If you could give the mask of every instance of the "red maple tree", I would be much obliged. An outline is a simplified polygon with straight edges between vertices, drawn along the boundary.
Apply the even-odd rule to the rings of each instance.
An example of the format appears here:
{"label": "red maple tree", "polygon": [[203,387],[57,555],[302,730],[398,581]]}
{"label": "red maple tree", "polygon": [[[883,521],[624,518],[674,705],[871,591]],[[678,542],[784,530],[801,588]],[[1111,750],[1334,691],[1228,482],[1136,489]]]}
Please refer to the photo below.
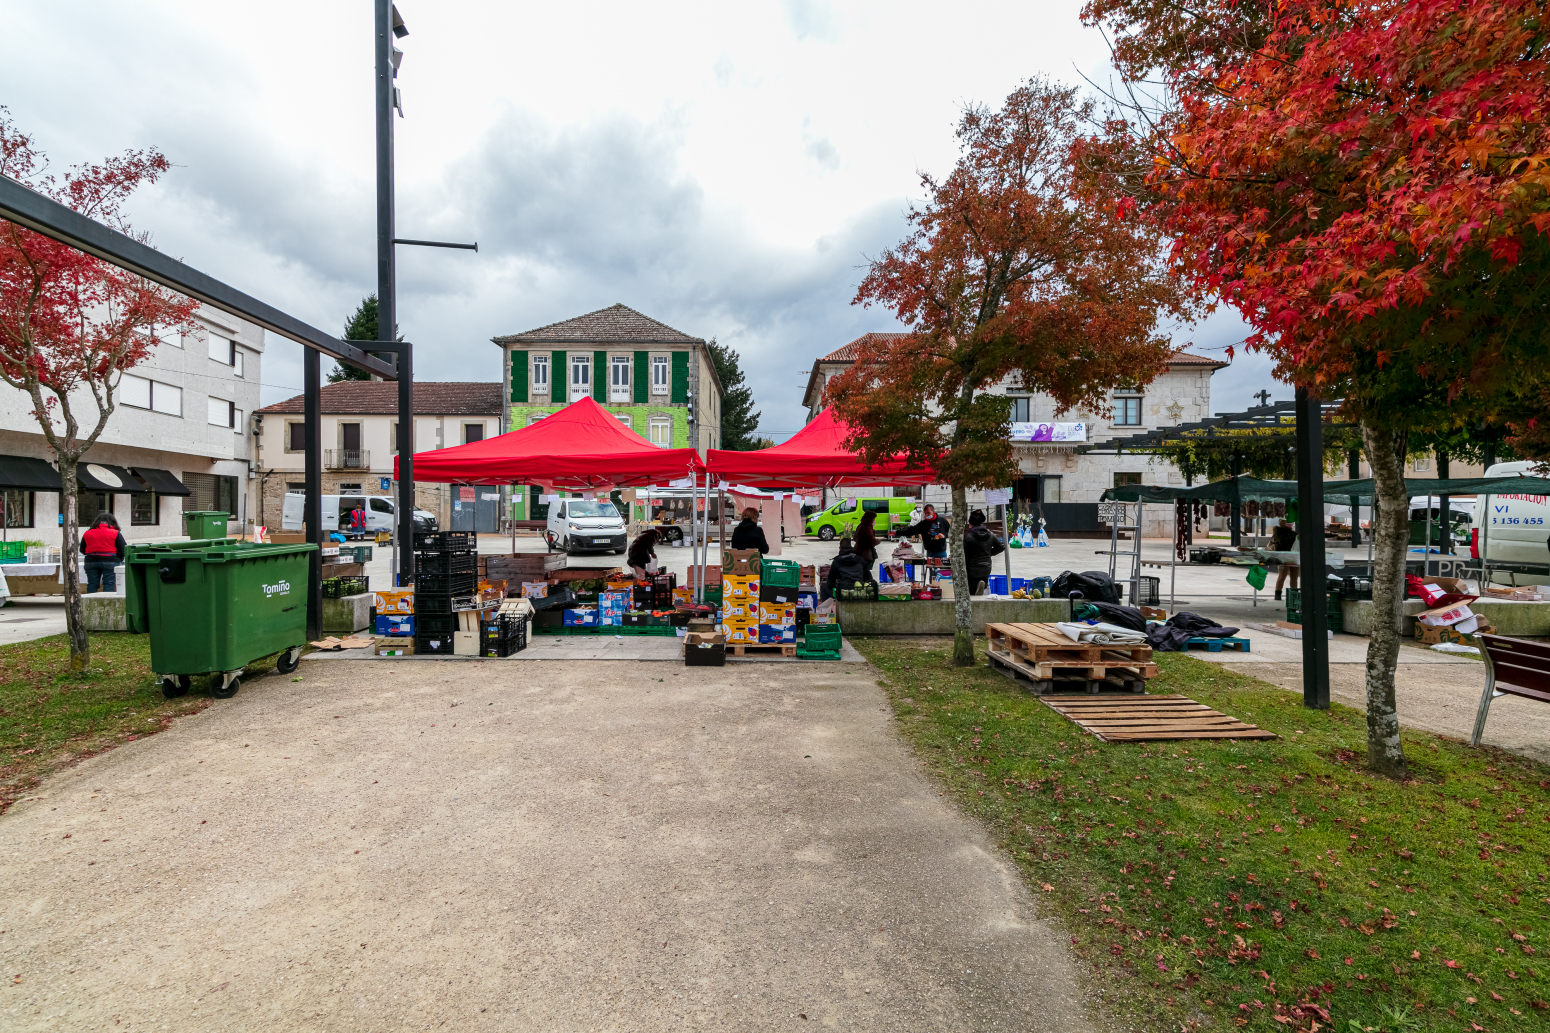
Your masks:
{"label": "red maple tree", "polygon": [[[65,595],[72,670],[84,670],[90,659],[80,597],[76,466],[102,433],[115,408],[115,394],[122,374],[148,357],[155,345],[152,330],[193,331],[192,315],[198,303],[15,223],[0,220],[0,380],[26,394],[32,413],[57,460],[62,483],[61,502]],[[171,167],[166,158],[154,150],[134,151],[52,176],[32,139],[18,130],[6,110],[0,107],[0,173],[121,232],[130,233],[122,203],[139,185],[153,182]]]}
{"label": "red maple tree", "polygon": [[850,445],[872,461],[901,453],[914,463],[933,466],[952,491],[950,549],[956,592],[955,664],[974,663],[967,569],[963,548],[967,488],[1007,486],[1018,473],[1009,437],[1010,403],[1005,393],[987,390],[1003,384],[1050,395],[1061,412],[1081,405],[1101,414],[1110,411],[1109,392],[1119,384],[1146,384],[1162,371],[1174,349],[1156,326],[1159,313],[1183,317],[1192,311],[1182,292],[1161,266],[1159,237],[1155,228],[1136,218],[1115,218],[1118,197],[1106,179],[1090,177],[1078,158],[1095,110],[1073,90],[1034,80],[1014,91],[999,110],[969,109],[957,128],[962,154],[946,178],[921,175],[928,201],[910,212],[911,234],[873,262],[854,302],[885,305],[915,332],[901,339],[871,337],[848,370],[828,385],[828,400],[842,419],[859,430]]}
{"label": "red maple tree", "polygon": [[1219,0],[1187,7],[1167,0],[1092,0],[1083,15],[1116,33],[1116,52],[1127,77],[1162,74],[1166,101],[1131,124],[1137,151],[1151,160],[1131,181],[1143,210],[1174,239],[1172,266],[1195,290],[1236,307],[1254,330],[1246,343],[1275,357],[1278,376],[1326,397],[1342,397],[1361,427],[1378,494],[1374,610],[1394,618],[1375,621],[1368,657],[1369,766],[1391,774],[1405,772],[1393,692],[1409,513],[1402,463],[1411,431],[1443,432],[1487,423],[1532,423],[1550,374],[1539,318],[1550,298],[1547,111],[1550,95],[1539,7],[1519,0],[1287,0],[1271,6]]}

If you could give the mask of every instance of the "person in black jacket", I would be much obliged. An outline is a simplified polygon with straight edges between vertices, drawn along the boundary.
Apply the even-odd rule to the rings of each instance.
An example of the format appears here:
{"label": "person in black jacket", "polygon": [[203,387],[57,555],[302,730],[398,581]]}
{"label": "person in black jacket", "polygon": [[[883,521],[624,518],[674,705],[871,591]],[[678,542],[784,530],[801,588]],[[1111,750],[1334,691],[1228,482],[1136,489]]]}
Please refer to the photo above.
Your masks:
{"label": "person in black jacket", "polygon": [[646,580],[649,576],[646,569],[650,561],[656,558],[654,547],[658,539],[658,530],[649,527],[639,535],[632,544],[627,555],[627,562],[638,580]]}
{"label": "person in black jacket", "polygon": [[834,598],[836,592],[861,584],[877,584],[870,566],[854,549],[850,539],[846,538],[841,540],[838,554],[831,562],[828,575],[822,589],[822,599]]}
{"label": "person in black jacket", "polygon": [[969,528],[964,535],[964,546],[969,575],[968,579],[972,594],[984,594],[992,568],[991,558],[1005,551],[1005,544],[985,526],[985,514],[978,509],[969,514]]}
{"label": "person in black jacket", "polygon": [[945,557],[947,552],[950,523],[946,518],[938,515],[933,505],[927,504],[924,508],[922,519],[901,532],[901,537],[921,537],[923,546],[928,558],[941,559]]}
{"label": "person in black jacket", "polygon": [[770,549],[762,529],[758,524],[759,510],[749,506],[742,511],[742,520],[734,530],[731,539],[731,548],[741,550],[757,549],[761,554],[768,554]]}

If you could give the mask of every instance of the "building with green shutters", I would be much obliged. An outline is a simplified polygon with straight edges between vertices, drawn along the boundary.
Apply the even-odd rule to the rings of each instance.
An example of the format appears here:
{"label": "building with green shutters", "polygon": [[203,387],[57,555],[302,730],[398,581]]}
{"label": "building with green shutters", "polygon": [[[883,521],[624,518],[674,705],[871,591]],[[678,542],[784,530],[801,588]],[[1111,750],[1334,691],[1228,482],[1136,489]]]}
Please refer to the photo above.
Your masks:
{"label": "building with green shutters", "polygon": [[[501,350],[510,408],[509,428],[516,429],[533,423],[582,397],[592,397],[643,438],[664,448],[692,447],[701,452],[719,447],[721,388],[704,339],[692,337],[618,303],[610,307],[536,329],[491,339]],[[519,504],[512,514],[515,519],[528,519],[528,505]]]}

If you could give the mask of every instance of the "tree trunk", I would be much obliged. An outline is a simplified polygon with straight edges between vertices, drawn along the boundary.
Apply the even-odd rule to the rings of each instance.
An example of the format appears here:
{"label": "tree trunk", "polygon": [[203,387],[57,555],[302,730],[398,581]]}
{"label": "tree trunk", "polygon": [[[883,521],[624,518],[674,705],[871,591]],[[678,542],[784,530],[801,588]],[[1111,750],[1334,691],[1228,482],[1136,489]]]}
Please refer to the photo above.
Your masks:
{"label": "tree trunk", "polygon": [[964,544],[964,535],[967,524],[966,490],[960,485],[953,485],[951,491],[951,527],[949,537],[949,548],[955,604],[954,609],[955,622],[953,660],[954,666],[972,666],[977,662],[975,658],[971,600],[972,586],[969,581]]}
{"label": "tree trunk", "polygon": [[77,460],[61,455],[58,464],[61,477],[62,550],[61,554],[68,636],[70,641],[70,671],[83,673],[90,664],[89,639],[84,621],[83,605],[79,586],[81,573],[80,534],[78,523],[78,501]]}
{"label": "tree trunk", "polygon": [[1395,686],[1395,676],[1400,643],[1402,606],[1405,594],[1405,563],[1409,534],[1409,502],[1404,479],[1403,461],[1406,449],[1406,434],[1377,429],[1363,416],[1361,429],[1375,484],[1373,599],[1373,621],[1366,662],[1366,698],[1368,737],[1368,768],[1396,779],[1408,775],[1400,739]]}

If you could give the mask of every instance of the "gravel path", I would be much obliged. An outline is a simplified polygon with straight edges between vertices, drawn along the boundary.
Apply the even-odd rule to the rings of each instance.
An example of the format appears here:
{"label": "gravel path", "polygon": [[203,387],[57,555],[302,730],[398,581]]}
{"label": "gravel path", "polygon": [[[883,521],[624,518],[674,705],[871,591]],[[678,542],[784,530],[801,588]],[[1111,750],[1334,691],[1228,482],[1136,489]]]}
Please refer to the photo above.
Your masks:
{"label": "gravel path", "polygon": [[0,819],[0,1026],[7,1030],[763,1030],[832,1027],[874,1030],[1089,1030],[1062,936],[1039,920],[1014,868],[940,796],[898,739],[873,670],[861,664],[761,665],[709,669],[599,662],[475,666],[370,662],[304,665],[302,683],[269,676],[167,732],[79,765]]}

